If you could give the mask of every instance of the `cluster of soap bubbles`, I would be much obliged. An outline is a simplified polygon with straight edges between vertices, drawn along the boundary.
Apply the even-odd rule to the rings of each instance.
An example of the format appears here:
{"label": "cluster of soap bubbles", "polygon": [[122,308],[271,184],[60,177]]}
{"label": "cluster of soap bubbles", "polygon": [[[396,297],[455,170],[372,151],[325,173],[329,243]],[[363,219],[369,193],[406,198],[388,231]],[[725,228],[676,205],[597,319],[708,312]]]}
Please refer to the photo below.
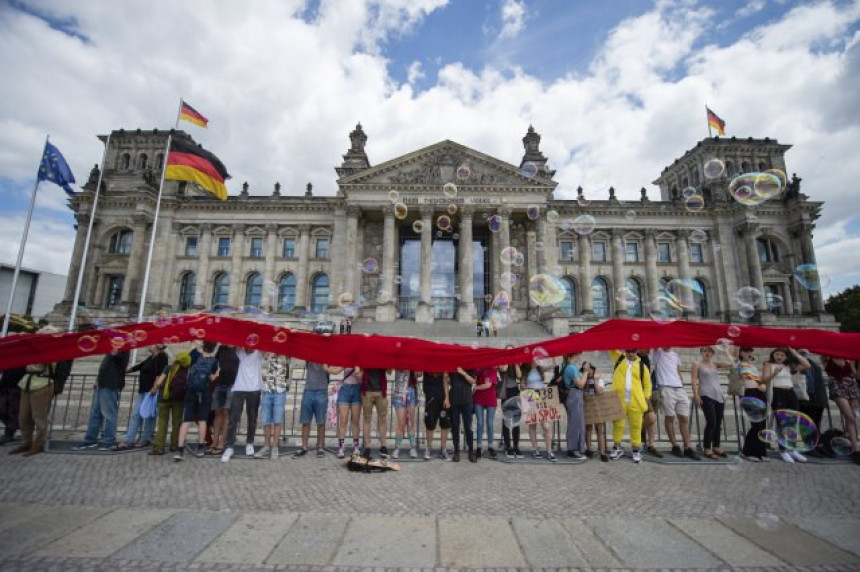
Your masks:
{"label": "cluster of soap bubbles", "polygon": [[820,272],[819,268],[814,264],[800,264],[795,268],[794,276],[798,284],[807,290],[816,291],[823,289],[830,285],[831,280],[829,276]]}
{"label": "cluster of soap bubbles", "polygon": [[705,207],[705,200],[701,193],[695,187],[688,187],[682,190],[682,198],[685,208],[688,212],[695,213],[703,211]]}
{"label": "cluster of soap bubbles", "polygon": [[564,283],[558,278],[550,274],[543,273],[532,276],[528,283],[529,295],[532,302],[541,307],[551,306],[560,304],[565,298],[567,292]]}
{"label": "cluster of soap bubbles", "polygon": [[762,292],[751,286],[747,286],[741,288],[732,295],[732,300],[738,309],[738,313],[742,318],[747,319],[753,317],[759,304],[763,297]]}
{"label": "cluster of soap bubbles", "polygon": [[734,178],[729,184],[728,189],[731,196],[739,203],[748,207],[755,207],[774,197],[784,189],[787,183],[786,173],[778,169],[770,169],[762,172],[751,172],[742,174]]}

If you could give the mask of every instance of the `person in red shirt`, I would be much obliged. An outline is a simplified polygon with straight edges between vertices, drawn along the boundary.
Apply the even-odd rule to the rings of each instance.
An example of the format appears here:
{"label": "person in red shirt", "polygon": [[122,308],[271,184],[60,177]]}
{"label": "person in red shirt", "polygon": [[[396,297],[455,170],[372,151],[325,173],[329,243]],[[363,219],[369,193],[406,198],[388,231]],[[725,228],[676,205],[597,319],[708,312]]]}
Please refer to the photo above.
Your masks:
{"label": "person in red shirt", "polygon": [[496,367],[476,370],[477,383],[474,389],[473,399],[477,418],[477,444],[476,451],[478,459],[482,457],[482,438],[486,427],[487,442],[488,446],[487,451],[491,459],[496,459],[496,452],[493,448],[493,430],[497,399],[496,387],[500,381]]}

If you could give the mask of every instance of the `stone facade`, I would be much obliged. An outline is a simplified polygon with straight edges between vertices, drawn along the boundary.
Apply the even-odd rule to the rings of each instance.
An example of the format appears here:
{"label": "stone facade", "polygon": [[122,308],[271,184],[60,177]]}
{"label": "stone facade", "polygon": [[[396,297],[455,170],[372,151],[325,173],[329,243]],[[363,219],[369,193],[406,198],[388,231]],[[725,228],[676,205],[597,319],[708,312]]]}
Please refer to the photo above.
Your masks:
{"label": "stone facade", "polygon": [[[822,205],[800,193],[800,179],[794,176],[775,197],[752,209],[737,203],[728,193],[729,182],[736,173],[785,168],[784,154],[790,147],[771,140],[706,138],[665,169],[654,182],[660,189],[660,201],[650,200],[643,187],[639,201],[620,201],[611,187],[607,196],[561,200],[553,197],[558,184],[540,149],[540,137],[531,126],[523,140],[525,153],[518,167],[447,140],[371,167],[365,152],[366,136],[360,124],[350,135],[350,147],[337,168],[337,196],[316,197],[311,186],[297,194],[275,185],[271,195],[252,195],[246,182],[240,193],[223,202],[184,183],[164,182],[145,311],[190,311],[222,306],[260,306],[286,321],[311,313],[388,322],[403,319],[429,323],[445,318],[469,323],[487,314],[492,299],[505,291],[517,320],[541,321],[552,334],[562,334],[609,317],[646,317],[662,304],[673,279],[693,286],[695,299],[682,310],[689,319],[833,327],[832,317],[825,315],[819,289],[805,287],[794,277],[797,265],[815,263],[811,234]],[[80,300],[92,312],[136,317],[144,277],[167,131],[117,131],[101,139],[108,144],[100,200]],[[57,309],[66,314],[73,295],[99,171],[96,166],[83,190],[70,201],[78,226],[64,303]],[[529,296],[528,280],[542,273],[560,278],[567,294],[562,304],[539,308]],[[754,316],[740,316],[732,294],[748,285],[765,294],[754,303]],[[705,164],[716,157],[725,164],[724,174],[706,177]],[[511,246],[522,258],[506,265],[499,258]],[[581,215],[594,217],[594,229],[583,228]],[[691,192],[701,200],[691,205]],[[174,137],[191,138],[177,130]]]}

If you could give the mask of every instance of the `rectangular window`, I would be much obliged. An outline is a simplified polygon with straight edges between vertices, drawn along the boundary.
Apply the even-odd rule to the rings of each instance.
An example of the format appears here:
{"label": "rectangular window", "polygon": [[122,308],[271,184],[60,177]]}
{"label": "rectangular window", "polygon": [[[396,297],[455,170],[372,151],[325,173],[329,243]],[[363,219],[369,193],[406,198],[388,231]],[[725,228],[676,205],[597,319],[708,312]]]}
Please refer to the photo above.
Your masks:
{"label": "rectangular window", "polygon": [[262,237],[251,237],[250,254],[251,258],[261,258],[263,252],[262,243],[263,241]]}
{"label": "rectangular window", "polygon": [[599,262],[604,262],[607,260],[606,253],[606,243],[602,242],[592,242],[592,257],[594,261]]}
{"label": "rectangular window", "polygon": [[329,238],[320,238],[316,240],[315,257],[319,259],[324,259],[328,258],[329,244]]}
{"label": "rectangular window", "polygon": [[287,258],[290,259],[295,258],[296,243],[295,239],[288,238],[284,239],[283,248],[283,258]]}
{"label": "rectangular window", "polygon": [[185,251],[185,256],[192,257],[197,257],[198,237],[194,236],[190,236],[186,238]]}
{"label": "rectangular window", "polygon": [[109,276],[107,285],[106,306],[108,308],[116,306],[120,303],[124,281],[124,276]]}
{"label": "rectangular window", "polygon": [[569,241],[560,241],[560,260],[567,262],[574,260],[573,253],[573,242]]}
{"label": "rectangular window", "polygon": [[218,240],[218,251],[217,255],[221,257],[225,257],[230,255],[231,238],[227,237],[220,237]]}
{"label": "rectangular window", "polygon": [[631,263],[635,263],[639,261],[639,257],[638,244],[634,242],[627,242],[625,245],[625,258],[626,262]]}
{"label": "rectangular window", "polygon": [[658,262],[663,263],[668,263],[672,262],[671,257],[671,249],[669,243],[658,243]]}
{"label": "rectangular window", "polygon": [[690,246],[690,259],[692,263],[704,263],[703,248],[701,244],[697,243],[692,243]]}

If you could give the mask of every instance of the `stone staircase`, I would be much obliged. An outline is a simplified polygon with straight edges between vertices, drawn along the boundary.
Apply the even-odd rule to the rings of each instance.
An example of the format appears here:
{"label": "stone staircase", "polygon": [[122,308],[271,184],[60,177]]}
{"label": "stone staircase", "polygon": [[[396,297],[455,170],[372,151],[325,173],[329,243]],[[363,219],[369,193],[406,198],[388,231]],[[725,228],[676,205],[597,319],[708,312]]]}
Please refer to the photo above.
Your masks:
{"label": "stone staircase", "polygon": [[475,323],[461,323],[451,320],[439,320],[431,324],[422,324],[407,320],[400,320],[393,322],[378,322],[370,320],[359,320],[353,323],[352,333],[371,334],[390,336],[411,337],[440,342],[487,347],[503,347],[509,344],[516,346],[538,342],[553,337],[538,323],[528,321],[518,322],[498,331],[498,335],[489,337],[477,337]]}

